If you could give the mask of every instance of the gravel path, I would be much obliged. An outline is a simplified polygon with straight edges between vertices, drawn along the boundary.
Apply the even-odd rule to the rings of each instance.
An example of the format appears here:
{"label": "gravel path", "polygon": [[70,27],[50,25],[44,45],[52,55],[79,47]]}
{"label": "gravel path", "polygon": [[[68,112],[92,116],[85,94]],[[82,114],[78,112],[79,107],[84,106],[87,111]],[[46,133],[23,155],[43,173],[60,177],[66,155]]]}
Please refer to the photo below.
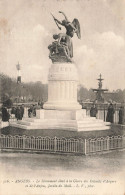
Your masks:
{"label": "gravel path", "polygon": [[[83,156],[44,154],[8,153],[0,153],[0,182],[1,180],[0,187],[1,191],[0,195],[4,195],[4,191],[9,189],[9,193],[6,194],[8,195],[28,194],[26,195],[35,194],[33,195],[41,194],[39,195],[46,194],[75,194],[110,194],[114,195],[115,194],[122,195],[125,189],[124,190],[125,166],[125,151],[113,151],[110,153],[108,153],[89,156]],[[25,180],[30,180],[28,186]],[[61,190],[60,189],[59,184],[62,185]],[[16,193],[18,188],[18,194]],[[39,181],[37,184],[37,179]],[[15,181],[19,180],[19,182]],[[68,181],[68,183],[65,182]]]}

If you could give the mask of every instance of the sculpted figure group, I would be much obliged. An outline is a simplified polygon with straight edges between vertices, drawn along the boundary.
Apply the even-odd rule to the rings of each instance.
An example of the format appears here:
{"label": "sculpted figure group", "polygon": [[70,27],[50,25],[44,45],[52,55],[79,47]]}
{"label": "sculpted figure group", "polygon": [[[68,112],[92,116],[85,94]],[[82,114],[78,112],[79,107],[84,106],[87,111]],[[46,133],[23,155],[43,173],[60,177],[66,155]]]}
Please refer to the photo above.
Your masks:
{"label": "sculpted figure group", "polygon": [[61,21],[60,21],[53,16],[54,20],[56,24],[60,31],[61,29],[62,28],[58,25],[61,25],[65,27],[66,31],[66,33],[64,33],[54,34],[53,37],[54,40],[51,45],[48,46],[49,51],[50,49],[50,53],[49,57],[51,58],[52,62],[56,62],[58,61],[65,62],[69,62],[73,61],[71,59],[73,56],[73,47],[72,38],[74,35],[75,32],[80,40],[81,36],[80,31],[80,25],[78,20],[76,19],[72,20],[74,21],[72,22],[69,21],[64,13],[60,11],[59,13],[62,13],[64,15],[65,19]]}

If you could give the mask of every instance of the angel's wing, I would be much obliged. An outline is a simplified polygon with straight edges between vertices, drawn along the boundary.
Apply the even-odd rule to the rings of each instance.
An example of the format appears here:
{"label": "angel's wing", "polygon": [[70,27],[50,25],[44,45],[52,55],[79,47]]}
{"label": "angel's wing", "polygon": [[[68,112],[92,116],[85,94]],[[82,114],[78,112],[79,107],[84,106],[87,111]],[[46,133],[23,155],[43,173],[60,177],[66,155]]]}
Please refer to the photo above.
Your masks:
{"label": "angel's wing", "polygon": [[72,23],[76,29],[76,33],[79,39],[81,39],[81,33],[80,28],[80,24],[78,20],[79,19],[74,18],[74,21],[73,19]]}

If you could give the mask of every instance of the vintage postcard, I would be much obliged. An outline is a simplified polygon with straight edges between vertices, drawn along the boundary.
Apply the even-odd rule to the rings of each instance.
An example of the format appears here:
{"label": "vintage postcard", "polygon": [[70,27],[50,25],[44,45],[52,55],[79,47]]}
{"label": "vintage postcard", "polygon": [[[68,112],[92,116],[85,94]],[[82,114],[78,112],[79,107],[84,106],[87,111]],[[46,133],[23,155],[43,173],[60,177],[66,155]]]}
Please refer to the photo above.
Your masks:
{"label": "vintage postcard", "polygon": [[107,195],[125,195],[125,0],[0,0],[0,195]]}

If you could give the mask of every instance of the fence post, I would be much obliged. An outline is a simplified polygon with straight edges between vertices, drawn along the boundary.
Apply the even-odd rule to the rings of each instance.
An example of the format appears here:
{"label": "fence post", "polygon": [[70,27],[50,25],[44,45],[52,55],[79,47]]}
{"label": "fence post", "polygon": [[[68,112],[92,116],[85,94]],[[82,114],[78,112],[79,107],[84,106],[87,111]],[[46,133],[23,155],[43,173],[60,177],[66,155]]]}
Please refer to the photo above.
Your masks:
{"label": "fence post", "polygon": [[109,150],[109,135],[107,138],[107,150]]}
{"label": "fence post", "polygon": [[87,152],[86,147],[87,147],[86,144],[86,138],[85,140],[85,144],[84,145],[85,148],[84,151],[85,156]]}
{"label": "fence post", "polygon": [[54,152],[58,151],[57,150],[57,137],[55,135],[54,140]]}
{"label": "fence post", "polygon": [[25,149],[25,145],[26,137],[24,134],[23,139],[23,149]]}

